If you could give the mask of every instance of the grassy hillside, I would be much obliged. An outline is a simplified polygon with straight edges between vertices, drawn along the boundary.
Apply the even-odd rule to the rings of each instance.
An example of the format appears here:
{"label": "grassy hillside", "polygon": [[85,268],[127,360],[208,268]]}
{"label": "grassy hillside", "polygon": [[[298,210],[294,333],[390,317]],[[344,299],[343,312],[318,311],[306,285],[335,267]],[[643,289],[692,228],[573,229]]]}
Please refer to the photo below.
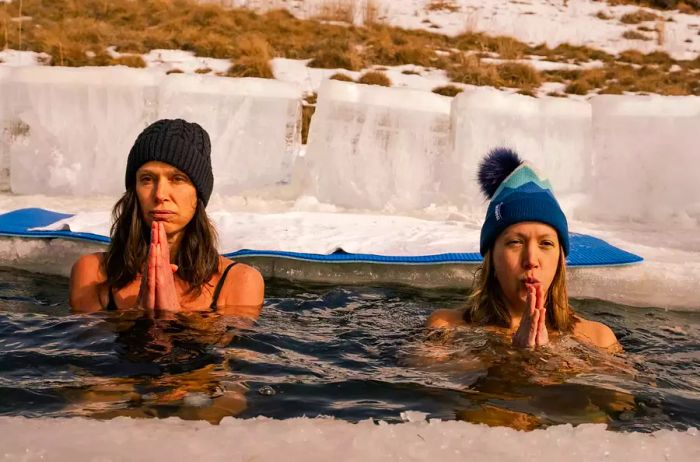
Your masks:
{"label": "grassy hillside", "polygon": [[[323,21],[319,19],[301,20],[282,10],[259,14],[245,10],[226,10],[211,4],[202,5],[190,0],[18,0],[0,6],[0,22],[5,48],[43,52],[50,56],[46,64],[68,66],[123,64],[136,67],[145,65],[140,55],[154,49],[187,49],[201,56],[230,59],[232,63],[227,76],[273,77],[268,61],[274,57],[309,59],[311,67],[359,70],[377,66],[412,64],[445,70],[452,81],[467,84],[517,88],[521,93],[532,94],[543,82],[563,82],[568,93],[585,94],[593,91],[602,93],[649,92],[672,95],[700,95],[700,57],[692,61],[676,61],[663,52],[644,54],[631,50],[616,56],[592,48],[566,45],[550,48],[544,45],[533,47],[509,37],[492,37],[484,34],[468,32],[452,37],[422,31],[406,30],[377,23],[375,17],[367,16],[367,27]],[[538,71],[526,61],[534,57],[573,64],[584,64],[595,60],[603,63],[602,67],[591,69],[578,68],[562,71]],[[126,56],[112,58],[106,49],[111,46]]]}

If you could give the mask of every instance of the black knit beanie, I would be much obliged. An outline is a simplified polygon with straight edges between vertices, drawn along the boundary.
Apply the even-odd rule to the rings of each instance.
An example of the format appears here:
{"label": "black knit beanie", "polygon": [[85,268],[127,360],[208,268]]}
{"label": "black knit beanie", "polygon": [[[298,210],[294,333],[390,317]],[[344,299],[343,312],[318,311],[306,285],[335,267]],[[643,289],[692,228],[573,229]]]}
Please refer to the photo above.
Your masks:
{"label": "black knit beanie", "polygon": [[125,184],[127,189],[135,187],[136,172],[142,165],[150,161],[158,161],[170,164],[188,175],[206,207],[212,192],[214,180],[211,163],[211,147],[209,135],[198,123],[190,123],[181,119],[163,119],[153,123],[141,132],[130,151],[128,158],[125,177]]}

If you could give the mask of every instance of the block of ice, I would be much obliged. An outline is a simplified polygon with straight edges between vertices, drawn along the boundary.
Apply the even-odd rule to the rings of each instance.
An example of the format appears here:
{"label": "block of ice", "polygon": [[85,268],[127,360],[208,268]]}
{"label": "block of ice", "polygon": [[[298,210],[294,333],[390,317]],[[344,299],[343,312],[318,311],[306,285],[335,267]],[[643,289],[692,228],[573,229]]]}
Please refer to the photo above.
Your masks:
{"label": "block of ice", "polygon": [[9,191],[9,170],[10,166],[9,143],[10,136],[8,124],[6,119],[7,107],[5,96],[7,91],[5,83],[8,78],[11,71],[9,67],[0,66],[0,191]]}
{"label": "block of ice", "polygon": [[159,90],[158,118],[180,118],[199,123],[209,132],[212,143],[212,162],[215,176],[214,191],[224,194],[235,194],[248,190],[268,187],[290,181],[295,158],[301,145],[300,131],[301,117],[301,91],[296,85],[265,79],[225,79],[211,76],[191,75],[170,75],[164,79]]}
{"label": "block of ice", "polygon": [[316,111],[311,125],[306,157],[309,167],[311,192],[322,201],[353,208],[381,210],[387,208],[399,210],[423,208],[439,200],[444,161],[448,148],[450,99],[436,94],[405,89],[396,89],[326,80],[320,87]]}
{"label": "block of ice", "polygon": [[580,192],[584,189],[590,175],[590,156],[591,108],[587,103],[559,98],[533,98],[516,94],[509,94],[489,88],[479,88],[459,94],[452,103],[452,145],[451,158],[453,179],[449,184],[455,188],[452,193],[465,208],[477,207],[483,204],[483,197],[480,193],[475,179],[479,162],[488,151],[499,146],[509,147],[517,151],[523,159],[530,161],[550,180],[558,197]]}
{"label": "block of ice", "polygon": [[122,67],[93,68],[28,67],[15,69],[3,85],[2,105],[7,106],[6,125],[10,131],[11,141],[9,145],[12,191],[19,194],[80,195],[117,193],[123,191],[123,174],[127,154],[136,136],[156,115],[157,77],[150,73]]}
{"label": "block of ice", "polygon": [[592,98],[593,118],[593,152],[594,180],[590,191],[593,205],[587,214],[591,219],[629,220],[651,223],[672,223],[698,227],[700,223],[700,189],[697,184],[700,177],[700,163],[698,157],[698,150],[700,126],[700,97],[628,96],[603,95]]}

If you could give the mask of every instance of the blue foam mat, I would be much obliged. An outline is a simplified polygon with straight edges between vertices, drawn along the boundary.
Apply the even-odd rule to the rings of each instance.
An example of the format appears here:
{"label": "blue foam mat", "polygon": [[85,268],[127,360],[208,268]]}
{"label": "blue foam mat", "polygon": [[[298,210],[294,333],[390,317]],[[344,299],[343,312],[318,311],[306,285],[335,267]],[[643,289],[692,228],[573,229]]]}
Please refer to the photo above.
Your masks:
{"label": "blue foam mat", "polygon": [[[426,265],[459,263],[474,264],[483,261],[479,253],[449,253],[419,256],[387,256],[371,254],[357,254],[338,252],[329,255],[270,250],[254,250],[245,249],[224,254],[227,258],[254,257],[272,257],[324,263],[369,263],[401,265]],[[82,233],[65,230],[49,231],[35,231],[30,228],[44,227],[73,215],[38,208],[26,208],[13,211],[0,215],[0,236],[11,236],[31,238],[60,238],[102,243],[109,243],[109,237],[90,233]],[[589,235],[570,233],[570,253],[567,259],[568,267],[614,266],[625,265],[641,262],[643,258],[613,246],[602,240]]]}

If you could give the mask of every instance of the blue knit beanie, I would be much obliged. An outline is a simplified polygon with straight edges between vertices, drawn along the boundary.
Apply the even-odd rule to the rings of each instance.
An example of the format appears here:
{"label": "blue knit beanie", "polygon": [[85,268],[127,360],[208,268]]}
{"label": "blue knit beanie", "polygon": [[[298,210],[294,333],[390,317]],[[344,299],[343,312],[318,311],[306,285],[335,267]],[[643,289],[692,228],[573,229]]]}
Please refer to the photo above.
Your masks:
{"label": "blue knit beanie", "polygon": [[565,255],[569,254],[569,237],[567,220],[553,194],[550,182],[539,176],[529,164],[521,160],[514,151],[504,148],[498,148],[491,151],[484,159],[479,168],[478,176],[481,189],[490,201],[481,231],[480,252],[482,256],[492,247],[497,237],[509,226],[519,222],[530,221],[540,222],[550,225],[556,230]]}

